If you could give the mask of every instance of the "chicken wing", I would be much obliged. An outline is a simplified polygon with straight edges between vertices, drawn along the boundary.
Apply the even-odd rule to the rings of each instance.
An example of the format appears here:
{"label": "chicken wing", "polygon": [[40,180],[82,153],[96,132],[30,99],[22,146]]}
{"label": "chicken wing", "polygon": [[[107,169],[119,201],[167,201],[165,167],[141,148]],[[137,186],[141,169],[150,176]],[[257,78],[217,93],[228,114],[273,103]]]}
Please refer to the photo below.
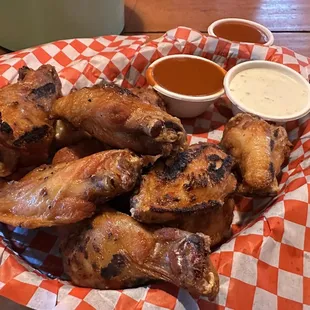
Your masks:
{"label": "chicken wing", "polygon": [[59,163],[68,162],[82,158],[102,151],[107,150],[110,148],[97,140],[95,139],[85,139],[87,140],[83,140],[76,144],[66,147],[63,148],[56,152],[54,156],[52,161],[52,165],[59,164]]}
{"label": "chicken wing", "polygon": [[236,184],[236,180],[231,171],[233,165],[233,161],[232,157],[226,154],[217,146],[213,144],[201,143],[202,144],[191,145],[188,150],[178,154],[175,159],[169,159],[165,161],[161,159],[157,161],[149,173],[143,177],[139,193],[132,198],[131,203],[131,213],[133,217],[139,221],[149,223],[161,223],[178,219],[180,214],[192,214],[193,212],[206,211],[210,209],[214,210],[222,206],[227,196],[235,191]]}
{"label": "chicken wing", "polygon": [[141,166],[141,159],[127,150],[112,150],[99,153],[74,161],[67,163],[63,163],[53,166],[42,166],[34,170],[17,182],[11,182],[0,188],[0,221],[7,224],[29,228],[74,223],[83,219],[91,216],[95,210],[96,204],[104,202],[118,195],[132,190],[140,174]]}
{"label": "chicken wing", "polygon": [[73,126],[68,122],[64,120],[57,120],[55,124],[55,144],[56,148],[60,148],[72,145],[78,143],[83,140],[92,138],[89,134],[82,130],[78,129]]}
{"label": "chicken wing", "polygon": [[160,96],[158,95],[156,91],[154,91],[152,87],[145,88],[141,88],[138,87],[130,89],[130,90],[133,94],[137,96],[143,101],[148,104],[161,108],[164,111],[166,111],[166,107],[164,102]]}
{"label": "chicken wing", "polygon": [[214,298],[218,292],[219,286],[218,276],[209,258],[210,250],[210,238],[202,234],[193,234],[173,228],[165,228],[159,229],[143,226],[127,215],[107,208],[103,213],[91,220],[85,221],[83,230],[76,229],[61,245],[65,272],[70,276],[73,283],[79,286],[103,289],[120,289],[142,285],[152,280],[164,280],[187,289],[192,293],[199,294]]}
{"label": "chicken wing", "polygon": [[35,71],[23,66],[19,71],[19,82],[5,87],[0,90],[0,176],[3,177],[9,175],[16,169],[17,165],[24,167],[24,166],[39,165],[47,160],[50,145],[54,136],[54,132],[51,119],[49,121],[49,114],[51,107],[53,101],[61,95],[61,84],[55,69],[49,65],[44,65]]}
{"label": "chicken wing", "polygon": [[286,158],[289,156],[291,144],[288,139],[287,133],[283,127],[271,125],[258,117],[243,113],[241,113],[232,118],[226,125],[221,143],[224,149],[236,159],[241,173],[242,182],[238,187],[238,193],[245,195],[276,195],[278,188],[277,176],[280,172],[281,166]]}
{"label": "chicken wing", "polygon": [[81,128],[102,142],[117,148],[128,148],[138,153],[148,155],[157,155],[162,154],[166,156],[184,150],[187,145],[186,134],[180,120],[168,114],[157,107],[146,104],[138,97],[132,94],[129,90],[118,87],[114,85],[97,85],[90,88],[84,88],[57,100],[53,105],[53,111],[54,117],[66,119],[77,128]]}
{"label": "chicken wing", "polygon": [[213,209],[208,210],[204,212],[199,212],[191,214],[180,214],[177,220],[167,224],[171,227],[175,227],[179,229],[194,233],[202,233],[210,237],[210,246],[213,247],[221,243],[226,239],[228,239],[231,235],[231,226],[233,218],[233,212],[235,205],[234,201],[231,197],[225,201],[223,206]]}

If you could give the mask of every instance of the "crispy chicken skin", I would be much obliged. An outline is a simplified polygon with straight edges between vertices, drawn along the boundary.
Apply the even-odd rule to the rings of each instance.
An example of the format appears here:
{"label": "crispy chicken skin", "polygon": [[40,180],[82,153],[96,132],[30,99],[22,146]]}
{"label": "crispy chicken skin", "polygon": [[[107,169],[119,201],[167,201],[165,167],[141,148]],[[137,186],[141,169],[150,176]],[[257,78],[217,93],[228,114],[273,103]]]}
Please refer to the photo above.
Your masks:
{"label": "crispy chicken skin", "polygon": [[53,166],[44,165],[34,170],[17,182],[11,182],[0,188],[0,221],[7,224],[29,228],[74,223],[90,216],[95,212],[96,204],[104,202],[118,195],[132,190],[140,174],[141,164],[141,159],[127,150],[113,150],[99,153],[74,161],[67,163],[63,163]]}
{"label": "crispy chicken skin", "polygon": [[162,159],[158,160],[148,174],[144,175],[140,188],[139,193],[132,198],[131,203],[131,213],[133,217],[139,221],[147,223],[162,223],[178,219],[181,213],[184,215],[216,208],[221,207],[228,195],[234,192],[236,185],[236,180],[231,171],[233,165],[233,161],[232,157],[226,154],[217,146],[213,144],[203,143],[192,145],[185,151],[180,153],[173,159],[164,160]]}
{"label": "crispy chicken skin", "polygon": [[179,228],[179,229],[194,233],[202,233],[210,237],[210,246],[212,247],[220,243],[231,236],[231,225],[233,218],[233,212],[235,204],[233,198],[228,198],[224,205],[213,209],[210,209],[204,212],[199,212],[188,215],[180,214],[177,220],[168,225]]}
{"label": "crispy chicken skin", "polygon": [[126,89],[121,88],[115,85],[105,84],[94,86],[90,88],[84,88],[57,100],[53,105],[53,114],[55,118],[60,118],[65,119],[71,123],[77,128],[81,128],[102,142],[117,148],[128,148],[138,153],[148,155],[158,155],[162,154],[166,156],[181,151],[186,148],[187,144],[186,134],[180,120],[168,114],[157,107],[146,104],[139,98]]}
{"label": "crispy chicken skin", "polygon": [[44,65],[35,71],[26,67],[19,69],[19,79],[17,83],[6,86],[0,90],[0,176],[2,177],[10,175],[16,169],[17,165],[24,167],[24,166],[39,165],[47,160],[50,145],[54,136],[54,132],[51,119],[49,121],[49,114],[51,107],[53,101],[61,96],[61,84],[58,76],[54,68],[49,65]]}
{"label": "crispy chicken skin", "polygon": [[152,280],[163,280],[177,285],[187,289],[192,293],[205,295],[212,299],[218,294],[219,284],[218,276],[209,258],[210,250],[210,241],[208,236],[190,233],[173,228],[166,228],[158,229],[141,225],[129,216],[111,209],[105,209],[103,213],[90,220],[84,221],[82,230],[77,229],[61,244],[65,272],[70,276],[73,283],[79,286],[103,289],[120,289],[142,285]]}
{"label": "crispy chicken skin", "polygon": [[55,144],[56,148],[60,148],[78,143],[83,140],[92,138],[89,134],[82,130],[76,128],[68,122],[64,120],[57,120],[55,123]]}
{"label": "crispy chicken skin", "polygon": [[164,102],[160,96],[154,91],[152,87],[143,88],[137,87],[129,90],[133,93],[133,94],[137,96],[143,101],[148,104],[158,107],[165,111],[166,111],[166,107]]}
{"label": "crispy chicken skin", "polygon": [[279,173],[284,160],[289,156],[291,144],[288,139],[287,133],[283,127],[271,125],[258,117],[243,113],[234,116],[226,125],[221,143],[224,149],[235,158],[240,170],[242,181],[238,188],[238,193],[245,195],[276,195],[278,190],[278,183],[276,178]]}
{"label": "crispy chicken skin", "polygon": [[59,164],[59,163],[68,162],[89,156],[95,153],[107,150],[110,148],[97,140],[95,139],[85,139],[87,140],[83,140],[76,144],[66,147],[63,148],[56,152],[54,156],[52,161],[52,165]]}

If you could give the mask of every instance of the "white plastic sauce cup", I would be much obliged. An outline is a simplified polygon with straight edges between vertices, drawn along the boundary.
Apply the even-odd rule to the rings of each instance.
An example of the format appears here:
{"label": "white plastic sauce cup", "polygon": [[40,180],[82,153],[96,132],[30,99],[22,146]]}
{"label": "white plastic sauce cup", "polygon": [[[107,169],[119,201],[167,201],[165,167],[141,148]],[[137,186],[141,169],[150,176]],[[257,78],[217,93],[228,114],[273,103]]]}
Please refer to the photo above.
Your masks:
{"label": "white plastic sauce cup", "polygon": [[217,66],[225,75],[226,71],[221,67],[215,63],[209,60],[202,57],[192,55],[182,54],[177,54],[163,57],[153,62],[148,68],[146,73],[146,77],[148,82],[153,88],[163,99],[167,105],[167,109],[170,114],[182,118],[190,118],[195,117],[201,114],[207,110],[208,106],[212,104],[213,102],[224,94],[224,88],[214,94],[202,96],[193,96],[185,95],[173,92],[168,90],[162,86],[157,83],[153,74],[153,70],[158,63],[169,58],[195,58],[207,62],[212,63],[212,65]]}
{"label": "white plastic sauce cup", "polygon": [[[272,33],[269,29],[262,25],[258,23],[248,20],[244,19],[232,18],[224,18],[226,19],[221,19],[214,22],[208,27],[208,34],[214,36],[218,37],[217,36],[214,32],[214,28],[220,24],[229,22],[233,22],[246,24],[256,28],[266,35],[268,41],[262,45],[269,46],[273,45],[274,41],[274,37]],[[241,42],[244,43],[248,43],[246,42]]]}

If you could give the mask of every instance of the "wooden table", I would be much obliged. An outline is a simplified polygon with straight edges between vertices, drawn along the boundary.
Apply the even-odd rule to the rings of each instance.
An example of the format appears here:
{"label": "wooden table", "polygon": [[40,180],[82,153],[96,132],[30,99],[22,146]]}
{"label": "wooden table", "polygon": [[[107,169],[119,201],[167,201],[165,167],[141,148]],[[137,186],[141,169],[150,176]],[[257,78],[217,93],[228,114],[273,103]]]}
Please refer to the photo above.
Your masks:
{"label": "wooden table", "polygon": [[125,0],[126,8],[126,19],[124,33],[143,33],[148,34],[151,38],[155,38],[163,34],[164,32],[177,26],[186,26],[191,27],[202,32],[206,32],[209,25],[214,21],[221,18],[230,17],[246,18],[263,24],[273,32],[275,37],[275,45],[285,46],[303,55],[310,57],[310,0],[240,0],[236,1],[226,0],[132,0]]}
{"label": "wooden table", "polygon": [[[275,44],[288,47],[301,54],[310,57],[310,0],[241,0],[237,1],[225,0],[146,0],[125,0],[125,23],[124,34],[145,34],[149,35],[151,39],[159,37],[168,30],[182,25],[194,28],[202,32],[206,32],[209,25],[215,20],[226,17],[234,17],[250,19],[263,24],[269,28],[275,34]],[[24,308],[14,304],[0,297],[1,309],[19,309]],[[0,49],[0,53],[7,53],[5,49]]]}

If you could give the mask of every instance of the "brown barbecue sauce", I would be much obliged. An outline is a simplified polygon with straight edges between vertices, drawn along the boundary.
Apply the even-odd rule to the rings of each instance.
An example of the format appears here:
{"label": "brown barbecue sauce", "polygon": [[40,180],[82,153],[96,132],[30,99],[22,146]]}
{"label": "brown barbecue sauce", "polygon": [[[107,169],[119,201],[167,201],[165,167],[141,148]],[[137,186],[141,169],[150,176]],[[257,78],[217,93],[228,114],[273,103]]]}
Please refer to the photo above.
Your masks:
{"label": "brown barbecue sauce", "polygon": [[211,62],[207,62],[202,59],[183,57],[181,58],[168,58],[155,65],[152,71],[152,77],[155,83],[170,91],[183,95],[196,96],[204,96],[216,93],[223,88],[223,82],[226,71]]}
{"label": "brown barbecue sauce", "polygon": [[254,26],[245,23],[239,22],[235,22],[225,22],[221,23],[214,27],[213,31],[216,36],[232,41],[243,42],[265,44],[268,40],[267,35],[259,29]]}

